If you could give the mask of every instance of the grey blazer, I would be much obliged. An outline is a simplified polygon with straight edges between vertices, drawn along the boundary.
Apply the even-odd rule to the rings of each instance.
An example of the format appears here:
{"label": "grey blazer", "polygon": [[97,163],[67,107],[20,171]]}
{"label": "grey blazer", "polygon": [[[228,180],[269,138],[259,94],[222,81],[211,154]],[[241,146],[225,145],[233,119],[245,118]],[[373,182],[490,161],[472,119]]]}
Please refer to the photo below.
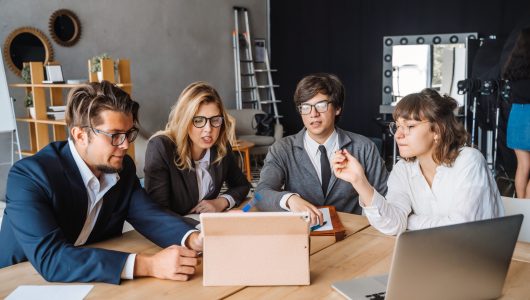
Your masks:
{"label": "grey blazer", "polygon": [[[272,145],[267,154],[256,191],[261,195],[261,200],[255,205],[262,211],[277,211],[282,210],[279,203],[283,195],[290,193],[297,193],[304,199],[317,206],[334,205],[338,211],[361,214],[362,210],[358,203],[358,194],[350,183],[338,179],[332,174],[326,195],[324,196],[317,173],[304,147],[304,136],[306,129],[304,128],[299,133],[283,138]],[[369,181],[380,194],[386,195],[388,173],[374,143],[364,136],[337,128],[339,148],[348,150],[353,156],[357,158],[364,169]]]}
{"label": "grey blazer", "polygon": [[[144,169],[145,177],[145,188],[150,197],[163,206],[181,215],[187,215],[191,209],[197,205],[199,196],[198,185],[195,170],[179,170],[173,161],[177,158],[176,145],[167,136],[159,135],[150,139],[147,146],[145,157],[145,165]],[[217,198],[224,182],[227,182],[228,190],[224,193],[233,197],[237,207],[248,193],[251,186],[239,167],[232,151],[229,148],[227,155],[218,163],[211,163],[208,171],[211,174],[214,186],[211,192],[206,195],[204,199],[208,200]],[[215,146],[211,148],[211,162],[215,161],[216,150]]]}

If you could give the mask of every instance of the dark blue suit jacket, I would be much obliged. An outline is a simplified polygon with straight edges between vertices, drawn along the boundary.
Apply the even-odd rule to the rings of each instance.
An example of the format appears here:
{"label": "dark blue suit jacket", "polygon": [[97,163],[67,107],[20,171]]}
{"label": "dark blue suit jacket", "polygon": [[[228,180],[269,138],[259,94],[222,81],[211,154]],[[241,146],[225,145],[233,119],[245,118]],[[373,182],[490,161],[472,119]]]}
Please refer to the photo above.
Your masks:
{"label": "dark blue suit jacket", "polygon": [[[6,198],[7,202],[0,232],[0,268],[28,260],[47,281],[78,282],[89,282],[98,281],[119,284],[122,271],[129,253],[102,249],[73,246],[81,231],[86,218],[88,203],[88,196],[79,171],[72,156],[68,142],[54,142],[32,156],[17,162],[11,169],[8,176]],[[148,197],[138,180],[134,163],[130,157],[126,156],[123,162],[123,170],[119,173],[120,179],[104,196],[103,204],[95,225],[88,239],[87,244],[105,240],[120,235],[125,219],[138,231],[162,248],[175,244],[179,245],[183,236],[194,228],[185,223],[179,216],[162,208]]]}

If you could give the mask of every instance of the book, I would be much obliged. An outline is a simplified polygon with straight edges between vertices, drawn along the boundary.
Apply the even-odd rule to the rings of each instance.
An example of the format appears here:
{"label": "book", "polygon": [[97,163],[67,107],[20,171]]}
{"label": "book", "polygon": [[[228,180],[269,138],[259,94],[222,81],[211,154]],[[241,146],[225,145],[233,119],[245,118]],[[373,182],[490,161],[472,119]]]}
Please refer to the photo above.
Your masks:
{"label": "book", "polygon": [[344,240],[345,236],[345,229],[338,215],[334,206],[321,206],[317,207],[323,212],[324,217],[324,221],[328,222],[323,226],[316,230],[311,232],[311,236],[335,236],[336,241]]}
{"label": "book", "polygon": [[79,84],[88,83],[88,80],[86,79],[69,79],[65,82],[68,84]]}
{"label": "book", "polygon": [[61,120],[65,119],[65,112],[63,111],[61,112],[47,112],[47,115],[48,119],[55,120]]}
{"label": "book", "polygon": [[51,112],[62,112],[60,111],[64,112],[66,110],[66,106],[64,105],[60,106],[48,106],[48,111]]}

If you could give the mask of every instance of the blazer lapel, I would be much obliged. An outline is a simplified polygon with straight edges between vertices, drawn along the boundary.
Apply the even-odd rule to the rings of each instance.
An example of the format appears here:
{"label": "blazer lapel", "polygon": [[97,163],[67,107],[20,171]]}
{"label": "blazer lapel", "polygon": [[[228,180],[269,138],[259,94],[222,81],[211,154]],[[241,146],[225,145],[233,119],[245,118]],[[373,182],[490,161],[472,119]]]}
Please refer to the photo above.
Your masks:
{"label": "blazer lapel", "polygon": [[186,188],[190,195],[190,199],[192,199],[198,203],[199,199],[198,200],[199,197],[198,184],[196,176],[196,171],[194,170],[183,170],[182,173],[183,180],[186,186]]}
{"label": "blazer lapel", "polygon": [[86,187],[85,187],[79,170],[70,150],[69,143],[61,151],[61,155],[64,159],[63,161],[65,181],[69,184],[64,186],[69,189],[68,211],[71,212],[69,218],[70,218],[69,223],[71,224],[69,232],[71,236],[69,238],[75,241],[79,235],[84,225],[87,214],[88,204],[88,197]]}
{"label": "blazer lapel", "polygon": [[[353,142],[349,136],[345,134],[343,130],[337,127],[336,126],[336,131],[338,135],[338,141],[339,149],[347,149],[350,153],[351,151],[351,145]],[[337,180],[337,178],[334,174],[334,172],[332,172],[332,174],[329,185],[328,186],[326,197],[329,195],[335,184]]]}

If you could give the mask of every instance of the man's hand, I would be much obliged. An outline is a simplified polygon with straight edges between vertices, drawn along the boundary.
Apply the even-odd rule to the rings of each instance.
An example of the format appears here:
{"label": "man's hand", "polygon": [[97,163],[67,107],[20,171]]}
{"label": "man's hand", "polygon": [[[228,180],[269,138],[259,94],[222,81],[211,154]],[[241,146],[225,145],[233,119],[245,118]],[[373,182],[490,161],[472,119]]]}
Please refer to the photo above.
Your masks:
{"label": "man's hand", "polygon": [[202,233],[196,232],[192,232],[187,238],[185,242],[185,246],[189,249],[192,249],[196,251],[202,251],[203,249],[203,237]]}
{"label": "man's hand", "polygon": [[134,277],[146,276],[180,281],[187,281],[195,272],[195,267],[198,265],[197,252],[180,246],[173,245],[164,249],[153,255],[137,254],[136,257],[134,269]]}
{"label": "man's hand", "polygon": [[308,212],[310,217],[310,225],[312,226],[318,224],[322,225],[323,221],[323,215],[321,211],[312,204],[297,195],[291,195],[288,199],[286,203],[290,210],[294,212]]}
{"label": "man's hand", "polygon": [[229,207],[229,202],[226,198],[222,197],[218,197],[218,198],[210,200],[202,200],[189,212],[192,213],[196,213],[217,212],[221,212],[225,210],[225,209]]}

